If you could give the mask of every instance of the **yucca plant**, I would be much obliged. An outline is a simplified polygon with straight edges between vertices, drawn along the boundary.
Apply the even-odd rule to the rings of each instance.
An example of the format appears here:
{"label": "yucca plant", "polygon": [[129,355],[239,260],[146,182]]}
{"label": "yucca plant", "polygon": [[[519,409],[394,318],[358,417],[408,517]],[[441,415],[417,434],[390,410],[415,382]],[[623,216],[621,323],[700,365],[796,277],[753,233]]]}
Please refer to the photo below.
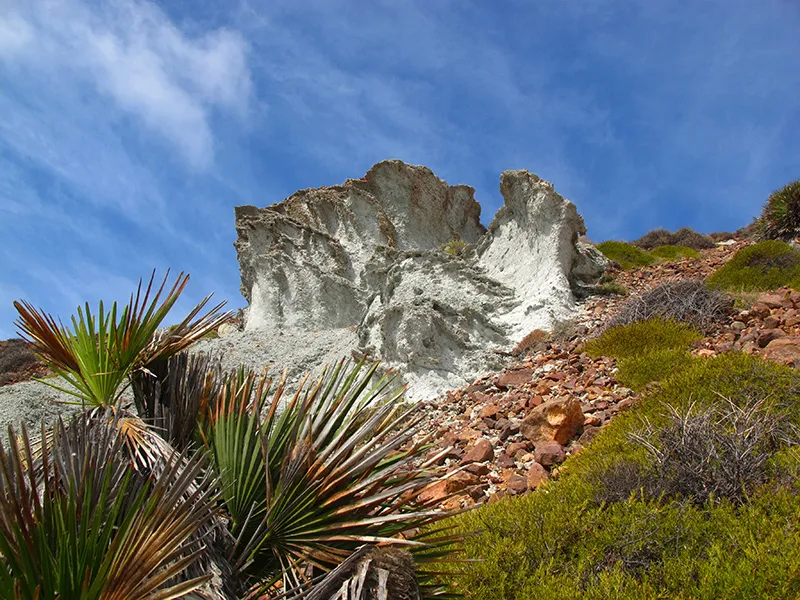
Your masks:
{"label": "yucca plant", "polygon": [[66,425],[60,420],[52,435],[47,435],[43,424],[41,446],[35,449],[23,425],[21,442],[11,428],[7,448],[0,447],[0,597],[18,600],[123,600],[180,598],[202,586],[208,577],[186,578],[186,571],[204,554],[201,532],[213,517],[216,485],[203,471],[200,457],[185,459],[180,456],[156,477],[142,477],[133,470],[122,449],[125,439],[110,413],[99,419],[82,412]]}
{"label": "yucca plant", "polygon": [[175,354],[231,318],[231,313],[219,313],[224,303],[218,304],[201,317],[197,317],[210,299],[210,294],[194,308],[185,319],[169,332],[159,332],[159,328],[188,282],[190,276],[180,273],[171,288],[162,299],[169,275],[169,270],[151,300],[155,275],[154,271],[143,295],[141,279],[135,295],[121,310],[113,302],[110,311],[106,311],[101,300],[97,314],[93,314],[87,302],[84,308],[78,307],[76,316],[72,315],[72,330],[48,314],[35,308],[26,301],[15,301],[14,305],[20,316],[16,323],[23,338],[30,342],[38,354],[68,385],[62,386],[46,379],[42,382],[76,397],[76,403],[104,407],[113,405],[121,393],[131,373],[154,361]]}
{"label": "yucca plant", "polygon": [[761,240],[779,240],[790,241],[800,235],[800,178],[786,185],[770,195],[762,210],[761,216],[756,220],[756,231]]}
{"label": "yucca plant", "polygon": [[[448,553],[434,551],[443,539],[417,540],[410,533],[447,515],[418,499],[419,492],[433,480],[419,460],[428,440],[413,441],[421,418],[415,405],[408,409],[401,402],[403,390],[391,388],[392,377],[376,377],[377,364],[348,366],[343,361],[308,386],[304,379],[291,399],[284,399],[285,379],[281,378],[274,390],[272,380],[242,369],[224,379],[218,397],[209,400],[203,426],[203,436],[222,486],[222,497],[238,544],[233,561],[246,580],[255,584],[249,591],[257,598],[279,580],[283,589],[302,587],[315,575],[333,569],[359,547],[368,543],[406,547],[427,559],[438,560]],[[429,596],[445,593],[422,576]]]}

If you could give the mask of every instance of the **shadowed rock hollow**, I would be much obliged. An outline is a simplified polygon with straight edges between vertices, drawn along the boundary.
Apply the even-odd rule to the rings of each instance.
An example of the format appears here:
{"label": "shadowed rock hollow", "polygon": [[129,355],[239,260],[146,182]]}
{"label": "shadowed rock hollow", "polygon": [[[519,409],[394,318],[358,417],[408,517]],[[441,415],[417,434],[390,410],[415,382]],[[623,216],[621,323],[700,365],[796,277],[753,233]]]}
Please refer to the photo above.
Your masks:
{"label": "shadowed rock hollow", "polygon": [[496,350],[507,350],[534,328],[547,328],[574,315],[574,290],[599,278],[606,262],[593,248],[578,242],[586,228],[574,205],[556,193],[551,184],[526,171],[505,171],[501,177],[501,191],[505,202],[487,231],[480,223],[480,207],[470,186],[446,184],[426,168],[394,160],[377,163],[363,178],[335,186],[300,191],[283,201],[265,208],[236,207],[237,248],[244,296],[249,302],[243,336],[269,344],[273,338],[271,361],[278,367],[293,366],[326,356],[326,350],[364,352],[398,370],[409,387],[410,399],[429,398],[498,366]]}

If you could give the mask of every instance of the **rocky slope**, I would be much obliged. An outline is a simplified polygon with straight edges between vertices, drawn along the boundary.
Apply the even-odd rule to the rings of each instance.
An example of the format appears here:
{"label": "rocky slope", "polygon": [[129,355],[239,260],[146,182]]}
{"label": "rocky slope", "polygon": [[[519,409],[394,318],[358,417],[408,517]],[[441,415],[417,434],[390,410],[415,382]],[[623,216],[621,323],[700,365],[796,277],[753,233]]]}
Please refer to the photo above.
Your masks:
{"label": "rocky slope", "polygon": [[[614,416],[636,402],[639,395],[615,381],[615,359],[590,357],[582,351],[582,343],[596,332],[616,313],[627,297],[592,297],[581,303],[581,314],[568,329],[554,339],[535,342],[512,364],[425,404],[426,417],[425,432],[436,432],[429,458],[438,457],[439,469],[450,476],[426,491],[431,498],[441,498],[447,508],[465,507],[529,491],[558,475],[558,466],[568,455],[580,451]],[[739,350],[800,368],[800,293],[789,289],[753,295],[747,308],[737,310],[720,322],[708,336],[695,343],[692,352],[698,356],[709,356]],[[704,251],[699,259],[687,259],[616,273],[615,277],[635,295],[668,280],[706,278],[748,242],[741,242]]]}
{"label": "rocky slope", "polygon": [[576,314],[574,293],[601,276],[607,262],[594,248],[578,241],[586,229],[573,204],[558,195],[551,184],[526,171],[506,171],[501,176],[501,191],[505,202],[487,231],[479,224],[480,208],[468,186],[449,186],[428,169],[389,160],[375,165],[363,178],[336,186],[300,191],[284,201],[265,208],[246,206],[236,208],[237,248],[242,280],[242,293],[249,302],[243,334],[227,339],[232,354],[252,354],[234,349],[257,338],[266,342],[281,335],[297,341],[288,354],[272,351],[275,366],[308,364],[303,351],[319,353],[309,332],[337,340],[335,347],[379,359],[402,374],[411,399],[427,399],[499,366],[497,352],[506,351],[533,328],[549,327]]}

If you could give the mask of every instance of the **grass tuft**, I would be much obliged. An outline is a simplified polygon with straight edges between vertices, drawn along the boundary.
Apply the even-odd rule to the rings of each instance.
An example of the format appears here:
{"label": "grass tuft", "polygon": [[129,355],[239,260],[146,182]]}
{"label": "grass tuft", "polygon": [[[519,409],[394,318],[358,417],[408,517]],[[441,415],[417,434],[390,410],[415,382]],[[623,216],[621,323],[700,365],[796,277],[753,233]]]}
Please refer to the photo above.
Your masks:
{"label": "grass tuft", "polygon": [[593,357],[608,356],[619,359],[640,356],[656,350],[684,349],[694,341],[702,338],[702,334],[688,325],[669,320],[657,319],[633,323],[623,326],[611,327],[598,337],[587,341],[584,347],[585,352]]}
{"label": "grass tuft", "polygon": [[707,279],[708,286],[715,288],[727,290],[732,292],[773,290],[782,287],[800,288],[800,251],[783,241],[769,240],[751,245],[737,252],[730,260]]}
{"label": "grass tuft", "polygon": [[699,258],[700,256],[699,252],[689,247],[680,245],[665,245],[654,248],[650,252],[650,254],[660,259],[672,261],[687,258]]}
{"label": "grass tuft", "polygon": [[651,265],[656,259],[647,252],[628,243],[617,241],[607,241],[596,246],[609,260],[615,261],[620,264],[623,269],[628,270],[638,267]]}
{"label": "grass tuft", "polygon": [[692,360],[691,354],[685,349],[659,349],[637,356],[630,356],[620,360],[617,364],[619,370],[615,378],[623,385],[637,391],[643,390],[649,383],[662,380],[688,367]]}

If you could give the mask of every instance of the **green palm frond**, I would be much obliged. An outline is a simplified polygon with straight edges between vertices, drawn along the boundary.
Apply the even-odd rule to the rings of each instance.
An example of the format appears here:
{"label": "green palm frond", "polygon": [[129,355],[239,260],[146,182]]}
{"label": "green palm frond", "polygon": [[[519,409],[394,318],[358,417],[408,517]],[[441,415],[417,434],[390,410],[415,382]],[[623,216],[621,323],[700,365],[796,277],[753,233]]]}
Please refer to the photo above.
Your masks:
{"label": "green palm frond", "polygon": [[283,574],[285,588],[300,585],[314,569],[323,572],[334,568],[363,544],[402,546],[411,550],[432,549],[429,541],[413,539],[410,532],[439,520],[446,514],[418,500],[419,492],[433,480],[430,475],[415,466],[427,446],[425,439],[414,441],[421,418],[416,407],[405,407],[400,401],[404,390],[392,388],[392,377],[376,375],[378,364],[367,366],[363,362],[351,367],[342,361],[308,386],[304,380],[292,398],[284,400],[285,379],[281,379],[273,393],[271,380],[242,370],[226,377],[220,396],[209,401],[203,436],[221,482],[226,510],[231,514],[238,543],[237,565],[253,578],[271,582],[276,574]]}
{"label": "green palm frond", "polygon": [[82,413],[67,425],[60,421],[53,435],[47,435],[42,426],[43,441],[37,458],[25,427],[20,442],[11,429],[7,451],[0,446],[0,597],[24,600],[124,600],[177,598],[199,588],[207,577],[188,579],[183,576],[205,551],[196,534],[211,517],[215,500],[214,482],[203,474],[200,458],[175,460],[160,475],[148,478],[137,476],[123,452],[122,427],[108,419],[98,419]]}
{"label": "green palm frond", "polygon": [[217,314],[223,304],[218,305],[201,317],[196,318],[209,299],[205,299],[192,310],[187,318],[169,335],[156,335],[159,327],[175,303],[188,282],[189,275],[179,274],[171,288],[162,298],[169,275],[169,271],[151,299],[155,275],[154,271],[144,292],[141,280],[135,294],[120,311],[115,302],[107,313],[101,301],[96,316],[87,305],[77,308],[77,316],[73,315],[71,329],[24,301],[13,302],[20,316],[16,323],[22,336],[31,343],[36,351],[69,386],[63,387],[43,379],[49,385],[77,397],[79,401],[95,406],[109,406],[115,402],[130,374],[147,363],[174,354],[231,317],[230,313]]}

